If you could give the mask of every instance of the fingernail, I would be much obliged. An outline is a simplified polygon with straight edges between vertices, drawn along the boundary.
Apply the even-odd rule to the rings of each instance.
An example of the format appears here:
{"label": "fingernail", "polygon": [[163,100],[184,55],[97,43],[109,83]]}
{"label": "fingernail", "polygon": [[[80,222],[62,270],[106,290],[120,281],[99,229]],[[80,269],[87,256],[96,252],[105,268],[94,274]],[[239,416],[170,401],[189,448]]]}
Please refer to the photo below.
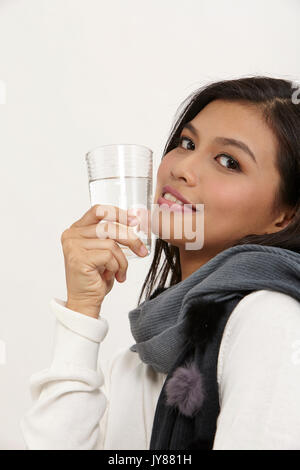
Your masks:
{"label": "fingernail", "polygon": [[139,252],[141,255],[145,255],[148,254],[148,250],[147,249],[144,245],[140,248]]}

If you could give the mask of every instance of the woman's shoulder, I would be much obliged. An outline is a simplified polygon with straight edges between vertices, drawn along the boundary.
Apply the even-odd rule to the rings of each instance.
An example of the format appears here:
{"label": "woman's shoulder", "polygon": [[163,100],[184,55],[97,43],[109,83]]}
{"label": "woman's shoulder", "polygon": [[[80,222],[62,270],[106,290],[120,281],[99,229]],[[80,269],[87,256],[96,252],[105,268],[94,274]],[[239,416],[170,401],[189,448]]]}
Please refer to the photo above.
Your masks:
{"label": "woman's shoulder", "polygon": [[253,324],[254,319],[261,323],[267,322],[271,319],[274,324],[275,320],[282,321],[286,321],[290,318],[300,319],[300,302],[290,295],[276,291],[263,289],[252,292],[241,299],[233,310],[228,322],[228,328],[234,324],[249,322]]}
{"label": "woman's shoulder", "polygon": [[298,350],[300,347],[300,302],[288,294],[270,290],[257,290],[245,296],[236,306],[231,314],[224,330],[219,352],[218,365],[218,382],[220,383],[226,364],[235,364],[237,368],[245,366],[248,361],[252,363],[260,359],[271,366],[276,365],[276,357],[285,355],[287,362],[294,356],[298,344]]}
{"label": "woman's shoulder", "polygon": [[269,290],[259,290],[244,297],[236,306],[226,325],[219,352],[218,367],[218,385],[220,409],[214,445],[214,449],[299,449],[299,441],[300,405],[299,401],[300,387],[300,303],[289,295]]}

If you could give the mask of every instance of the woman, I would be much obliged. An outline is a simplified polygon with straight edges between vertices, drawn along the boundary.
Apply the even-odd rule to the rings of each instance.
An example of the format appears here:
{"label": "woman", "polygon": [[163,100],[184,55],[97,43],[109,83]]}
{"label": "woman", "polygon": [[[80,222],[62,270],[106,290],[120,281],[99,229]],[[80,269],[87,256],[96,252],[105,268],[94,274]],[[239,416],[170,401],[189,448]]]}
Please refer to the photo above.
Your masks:
{"label": "woman", "polygon": [[[50,302],[57,319],[55,351],[51,367],[31,377],[31,388],[34,404],[20,424],[28,449],[145,449],[154,448],[273,449],[300,448],[300,386],[298,354],[300,335],[300,236],[300,105],[292,102],[293,86],[289,81],[264,77],[250,77],[213,83],[196,91],[185,102],[168,140],[158,172],[154,203],[167,202],[162,193],[176,191],[185,202],[204,206],[204,245],[198,250],[186,250],[187,238],[174,237],[175,217],[170,219],[169,237],[161,239],[162,223],[156,227],[158,235],[152,264],[144,283],[137,308],[129,313],[132,333],[137,343],[128,350],[118,352],[104,372],[97,367],[98,347],[107,334],[108,324],[101,316],[101,305],[105,296],[111,291],[115,278],[120,282],[125,281],[128,262],[115,240],[127,245],[138,255],[144,256],[143,243],[131,232],[129,219],[115,239],[98,239],[97,224],[103,217],[102,205],[93,207],[62,234],[68,296],[66,302],[56,299]],[[108,222],[107,229],[124,222],[127,212],[117,208],[115,219]],[[190,440],[180,440],[178,429],[184,429]],[[158,266],[163,252],[164,260],[159,273]],[[142,295],[147,286],[146,299],[140,304]],[[166,412],[167,407],[173,407],[172,416]],[[169,288],[165,284],[170,273]],[[186,390],[184,383],[193,384]],[[193,344],[193,364],[190,358]]]}

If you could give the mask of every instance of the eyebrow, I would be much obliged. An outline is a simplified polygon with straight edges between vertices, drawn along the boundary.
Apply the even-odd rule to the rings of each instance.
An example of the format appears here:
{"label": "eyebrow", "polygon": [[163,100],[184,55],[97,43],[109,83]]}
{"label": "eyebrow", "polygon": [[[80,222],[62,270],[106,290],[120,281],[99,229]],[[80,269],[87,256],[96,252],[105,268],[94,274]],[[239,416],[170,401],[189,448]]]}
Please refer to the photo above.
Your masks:
{"label": "eyebrow", "polygon": [[[234,146],[242,150],[249,155],[256,164],[257,164],[256,158],[255,157],[253,153],[247,145],[243,142],[239,140],[227,137],[215,137],[214,142],[225,145],[229,145]],[[186,128],[190,130],[192,134],[193,134],[197,137],[198,137],[198,133],[195,127],[190,123],[186,123],[182,129]]]}

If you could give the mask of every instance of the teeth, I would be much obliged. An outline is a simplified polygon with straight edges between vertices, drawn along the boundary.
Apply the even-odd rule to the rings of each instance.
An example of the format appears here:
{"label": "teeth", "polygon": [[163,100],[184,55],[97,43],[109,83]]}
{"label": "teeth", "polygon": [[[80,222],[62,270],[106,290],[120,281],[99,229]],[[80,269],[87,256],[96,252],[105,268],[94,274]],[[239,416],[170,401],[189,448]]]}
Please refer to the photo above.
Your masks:
{"label": "teeth", "polygon": [[185,204],[184,203],[176,198],[176,197],[169,193],[166,193],[162,196],[166,199],[177,203],[181,205]]}

